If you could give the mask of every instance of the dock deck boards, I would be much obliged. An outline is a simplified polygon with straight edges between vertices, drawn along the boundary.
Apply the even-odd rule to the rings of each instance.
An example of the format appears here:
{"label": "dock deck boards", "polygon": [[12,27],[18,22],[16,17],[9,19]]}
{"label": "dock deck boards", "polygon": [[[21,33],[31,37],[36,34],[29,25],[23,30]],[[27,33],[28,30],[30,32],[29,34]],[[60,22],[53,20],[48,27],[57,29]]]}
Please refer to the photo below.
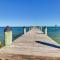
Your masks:
{"label": "dock deck boards", "polygon": [[[49,37],[47,35],[43,34],[43,32],[38,29],[32,29],[32,30],[21,36],[14,41],[11,46],[6,46],[0,49],[0,56],[2,56],[2,55],[5,56],[9,54],[14,55],[14,54],[17,55],[25,55],[30,56],[28,55],[33,56],[40,56],[44,57],[42,56],[47,57],[54,57],[52,58],[56,57],[54,58],[58,57],[59,59],[60,55],[60,49],[49,46],[37,43],[34,41],[41,41],[50,43],[58,45],[60,44],[57,43]],[[5,54],[6,55],[4,55],[4,54]]]}

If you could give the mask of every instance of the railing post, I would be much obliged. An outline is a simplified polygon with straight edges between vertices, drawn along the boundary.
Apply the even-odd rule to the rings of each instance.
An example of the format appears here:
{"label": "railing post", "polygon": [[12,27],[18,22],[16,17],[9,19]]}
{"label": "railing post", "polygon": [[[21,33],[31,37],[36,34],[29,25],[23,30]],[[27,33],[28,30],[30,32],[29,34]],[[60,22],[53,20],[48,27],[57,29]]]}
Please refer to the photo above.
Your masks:
{"label": "railing post", "polygon": [[24,30],[24,34],[26,34],[26,27],[23,27]]}
{"label": "railing post", "polygon": [[47,35],[47,27],[45,27],[45,35]]}
{"label": "railing post", "polygon": [[10,46],[12,43],[12,30],[8,25],[6,28],[5,26],[4,32],[5,44],[5,46]]}
{"label": "railing post", "polygon": [[31,29],[31,27],[29,27],[29,32]]}
{"label": "railing post", "polygon": [[42,25],[41,27],[41,32],[42,30]]}
{"label": "railing post", "polygon": [[29,27],[31,28],[32,31],[33,26]]}

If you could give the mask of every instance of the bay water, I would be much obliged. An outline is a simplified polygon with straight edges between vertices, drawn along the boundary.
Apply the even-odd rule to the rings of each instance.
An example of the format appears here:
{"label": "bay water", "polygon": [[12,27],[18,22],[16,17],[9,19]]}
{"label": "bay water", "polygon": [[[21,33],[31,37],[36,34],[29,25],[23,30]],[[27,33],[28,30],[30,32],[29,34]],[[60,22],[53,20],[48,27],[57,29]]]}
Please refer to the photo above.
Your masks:
{"label": "bay water", "polygon": [[[60,27],[47,27],[48,35],[50,37],[54,40],[60,44]],[[12,31],[13,35],[11,36],[13,36],[13,40],[14,40],[23,34],[23,27],[12,27]],[[4,27],[0,27],[0,41],[3,42],[4,42]],[[29,31],[29,27],[26,27],[27,31]]]}

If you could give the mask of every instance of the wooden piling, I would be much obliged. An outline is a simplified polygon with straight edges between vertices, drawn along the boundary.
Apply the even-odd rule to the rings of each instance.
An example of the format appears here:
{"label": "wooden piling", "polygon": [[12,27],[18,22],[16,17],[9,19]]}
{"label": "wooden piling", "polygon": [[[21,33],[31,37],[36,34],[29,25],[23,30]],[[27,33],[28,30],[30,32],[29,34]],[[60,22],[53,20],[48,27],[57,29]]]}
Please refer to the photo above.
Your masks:
{"label": "wooden piling", "polygon": [[45,35],[47,35],[47,27],[45,27]]}
{"label": "wooden piling", "polygon": [[31,27],[29,27],[29,32],[31,29]]}
{"label": "wooden piling", "polygon": [[23,27],[24,30],[24,34],[26,34],[26,27]]}
{"label": "wooden piling", "polygon": [[8,25],[6,28],[5,26],[4,32],[5,42],[5,46],[10,46],[12,43],[12,31],[10,27]]}
{"label": "wooden piling", "polygon": [[41,27],[41,32],[42,30],[42,25]]}

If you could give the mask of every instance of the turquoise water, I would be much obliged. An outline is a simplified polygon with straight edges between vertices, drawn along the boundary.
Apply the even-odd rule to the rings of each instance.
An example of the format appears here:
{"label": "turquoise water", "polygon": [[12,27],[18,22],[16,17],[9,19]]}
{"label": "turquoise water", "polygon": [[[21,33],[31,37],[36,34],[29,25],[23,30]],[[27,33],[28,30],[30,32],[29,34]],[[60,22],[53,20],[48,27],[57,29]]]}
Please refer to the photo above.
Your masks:
{"label": "turquoise water", "polygon": [[[48,36],[52,38],[54,40],[60,44],[60,27],[47,27]],[[43,26],[43,29],[42,29],[44,33],[45,31]]]}
{"label": "turquoise water", "polygon": [[[50,37],[59,43],[60,43],[60,27],[49,27],[47,28],[48,30],[48,36]],[[12,27],[13,36],[13,40],[15,40],[15,39],[23,34],[23,28],[21,27]],[[4,42],[4,27],[0,27],[0,41]],[[27,31],[29,31],[29,27],[26,27]],[[43,30],[44,32],[44,29]]]}
{"label": "turquoise water", "polygon": [[48,27],[48,36],[52,38],[54,40],[60,44],[60,27]]}
{"label": "turquoise water", "polygon": [[[15,40],[15,39],[23,34],[23,28],[21,27],[12,27],[12,31],[13,35],[11,36],[13,36],[13,40]],[[4,42],[4,27],[0,27],[0,40],[3,44]],[[30,28],[26,27],[26,31],[29,31],[29,29]]]}

